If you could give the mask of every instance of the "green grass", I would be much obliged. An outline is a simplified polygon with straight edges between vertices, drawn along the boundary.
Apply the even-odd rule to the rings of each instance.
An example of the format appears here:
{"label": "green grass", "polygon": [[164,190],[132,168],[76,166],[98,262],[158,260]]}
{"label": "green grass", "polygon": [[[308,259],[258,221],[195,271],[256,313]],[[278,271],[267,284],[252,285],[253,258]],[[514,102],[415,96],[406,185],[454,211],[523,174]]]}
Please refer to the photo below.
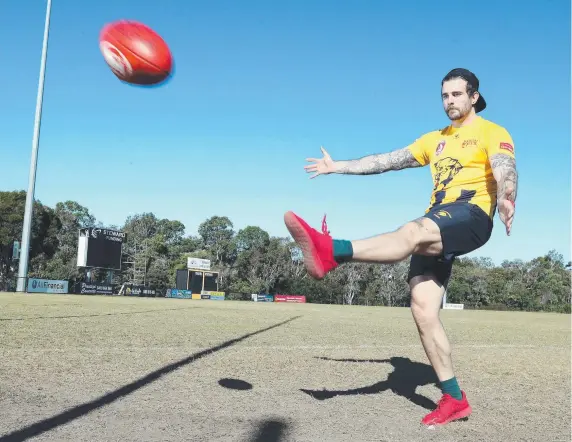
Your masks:
{"label": "green grass", "polygon": [[[79,441],[205,440],[252,441],[351,441],[570,440],[570,316],[557,314],[478,311],[442,311],[442,320],[453,344],[455,371],[475,411],[469,420],[431,431],[418,425],[426,410],[423,403],[438,400],[441,392],[431,383],[432,375],[408,309],[292,304],[65,295],[0,294],[0,436],[22,429],[22,436],[42,433],[38,440]],[[250,382],[252,390],[232,390],[218,384],[225,377]],[[324,400],[317,400],[300,389],[338,391]],[[251,336],[244,336],[274,325],[278,326]],[[366,362],[344,362],[330,359],[354,359]],[[414,390],[419,396],[410,399],[398,393],[411,395]],[[393,358],[390,362],[368,362]]]}

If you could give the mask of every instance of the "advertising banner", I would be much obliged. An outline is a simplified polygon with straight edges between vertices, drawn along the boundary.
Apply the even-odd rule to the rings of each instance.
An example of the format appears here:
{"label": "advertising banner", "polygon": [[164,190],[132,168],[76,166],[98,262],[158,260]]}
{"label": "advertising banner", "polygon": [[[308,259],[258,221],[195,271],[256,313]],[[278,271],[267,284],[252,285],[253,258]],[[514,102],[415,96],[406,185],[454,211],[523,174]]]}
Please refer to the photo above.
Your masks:
{"label": "advertising banner", "polygon": [[125,288],[125,296],[151,297],[155,297],[157,293],[155,289],[149,287],[143,286],[127,284]]}
{"label": "advertising banner", "polygon": [[68,293],[68,281],[60,280],[51,280],[31,278],[28,281],[27,292],[32,293],[43,293],[60,294],[64,294]]}
{"label": "advertising banner", "polygon": [[464,308],[464,304],[445,303],[443,306],[443,309],[452,309],[463,310]]}
{"label": "advertising banner", "polygon": [[187,260],[187,268],[191,269],[206,270],[210,270],[211,266],[211,261],[207,259],[196,258],[192,257],[188,257]]}
{"label": "advertising banner", "polygon": [[75,294],[93,294],[110,295],[114,295],[115,290],[115,286],[110,284],[100,284],[80,282],[80,283],[76,284],[74,291]]}
{"label": "advertising banner", "polygon": [[203,295],[207,295],[211,296],[211,300],[213,296],[220,297],[225,297],[225,292],[217,291],[206,291],[205,290],[201,291],[202,296]]}
{"label": "advertising banner", "polygon": [[188,290],[168,289],[166,293],[165,297],[170,298],[187,299],[191,299],[193,295],[192,296],[192,292]]}
{"label": "advertising banner", "polygon": [[306,296],[302,295],[290,295],[276,294],[273,301],[278,302],[299,303],[306,303]]}

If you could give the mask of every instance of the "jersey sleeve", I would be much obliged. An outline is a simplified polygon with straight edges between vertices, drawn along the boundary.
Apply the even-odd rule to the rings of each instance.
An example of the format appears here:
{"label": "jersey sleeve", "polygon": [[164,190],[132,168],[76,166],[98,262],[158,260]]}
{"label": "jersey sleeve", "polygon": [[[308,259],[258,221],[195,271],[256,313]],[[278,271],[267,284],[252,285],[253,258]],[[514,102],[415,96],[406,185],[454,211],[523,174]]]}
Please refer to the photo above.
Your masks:
{"label": "jersey sleeve", "polygon": [[496,154],[504,154],[510,156],[511,158],[515,158],[514,143],[512,138],[508,131],[504,127],[497,126],[492,128],[489,134],[489,138],[487,146],[487,154],[489,158]]}
{"label": "jersey sleeve", "polygon": [[415,159],[423,166],[429,164],[430,160],[429,149],[428,134],[427,134],[420,137],[407,147],[410,151]]}

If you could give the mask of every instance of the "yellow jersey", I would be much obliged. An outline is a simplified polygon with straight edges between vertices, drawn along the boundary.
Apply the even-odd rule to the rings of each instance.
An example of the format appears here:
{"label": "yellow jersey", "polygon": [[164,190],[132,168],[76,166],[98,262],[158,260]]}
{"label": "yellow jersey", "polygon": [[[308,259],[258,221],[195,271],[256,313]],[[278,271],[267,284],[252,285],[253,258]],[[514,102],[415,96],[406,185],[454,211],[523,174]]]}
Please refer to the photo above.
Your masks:
{"label": "yellow jersey", "polygon": [[430,164],[434,187],[432,192],[430,204],[426,212],[439,205],[459,201],[475,204],[481,208],[492,218],[496,210],[497,196],[497,185],[489,161],[490,156],[497,154],[505,154],[515,159],[514,144],[512,138],[506,129],[477,115],[472,122],[465,126],[456,128],[451,125],[441,130],[433,131],[423,135],[408,147],[417,161],[424,166]]}

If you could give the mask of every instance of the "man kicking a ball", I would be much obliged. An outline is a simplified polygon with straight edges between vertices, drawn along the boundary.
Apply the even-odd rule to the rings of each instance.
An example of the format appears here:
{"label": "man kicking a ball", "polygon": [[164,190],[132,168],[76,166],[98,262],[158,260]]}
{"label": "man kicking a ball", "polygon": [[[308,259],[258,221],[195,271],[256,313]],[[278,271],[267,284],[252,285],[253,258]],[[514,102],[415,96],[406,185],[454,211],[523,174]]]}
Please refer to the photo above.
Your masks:
{"label": "man kicking a ball", "polygon": [[411,310],[425,351],[438,377],[443,395],[436,409],[423,418],[422,423],[428,426],[440,425],[469,416],[472,411],[465,394],[460,388],[453,371],[450,344],[439,318],[439,311],[455,257],[469,253],[483,246],[491,236],[495,210],[506,227],[506,234],[510,235],[514,214],[517,189],[517,175],[513,140],[505,128],[476,115],[486,107],[486,102],[479,92],[479,81],[473,73],[464,69],[454,69],[445,76],[441,85],[443,107],[452,124],[443,129],[427,133],[405,148],[387,153],[367,156],[357,160],[334,161],[322,147],[323,159],[310,158],[305,170],[315,176],[334,173],[341,174],[367,175],[430,165],[434,186],[429,206],[422,217],[404,224],[395,231],[360,240],[333,239],[329,233],[324,219],[321,233],[311,227],[302,219],[289,210],[284,217],[287,228],[303,252],[305,267],[312,277],[320,279],[339,265],[349,261],[387,264],[404,260],[411,256],[408,280],[411,292]]}

